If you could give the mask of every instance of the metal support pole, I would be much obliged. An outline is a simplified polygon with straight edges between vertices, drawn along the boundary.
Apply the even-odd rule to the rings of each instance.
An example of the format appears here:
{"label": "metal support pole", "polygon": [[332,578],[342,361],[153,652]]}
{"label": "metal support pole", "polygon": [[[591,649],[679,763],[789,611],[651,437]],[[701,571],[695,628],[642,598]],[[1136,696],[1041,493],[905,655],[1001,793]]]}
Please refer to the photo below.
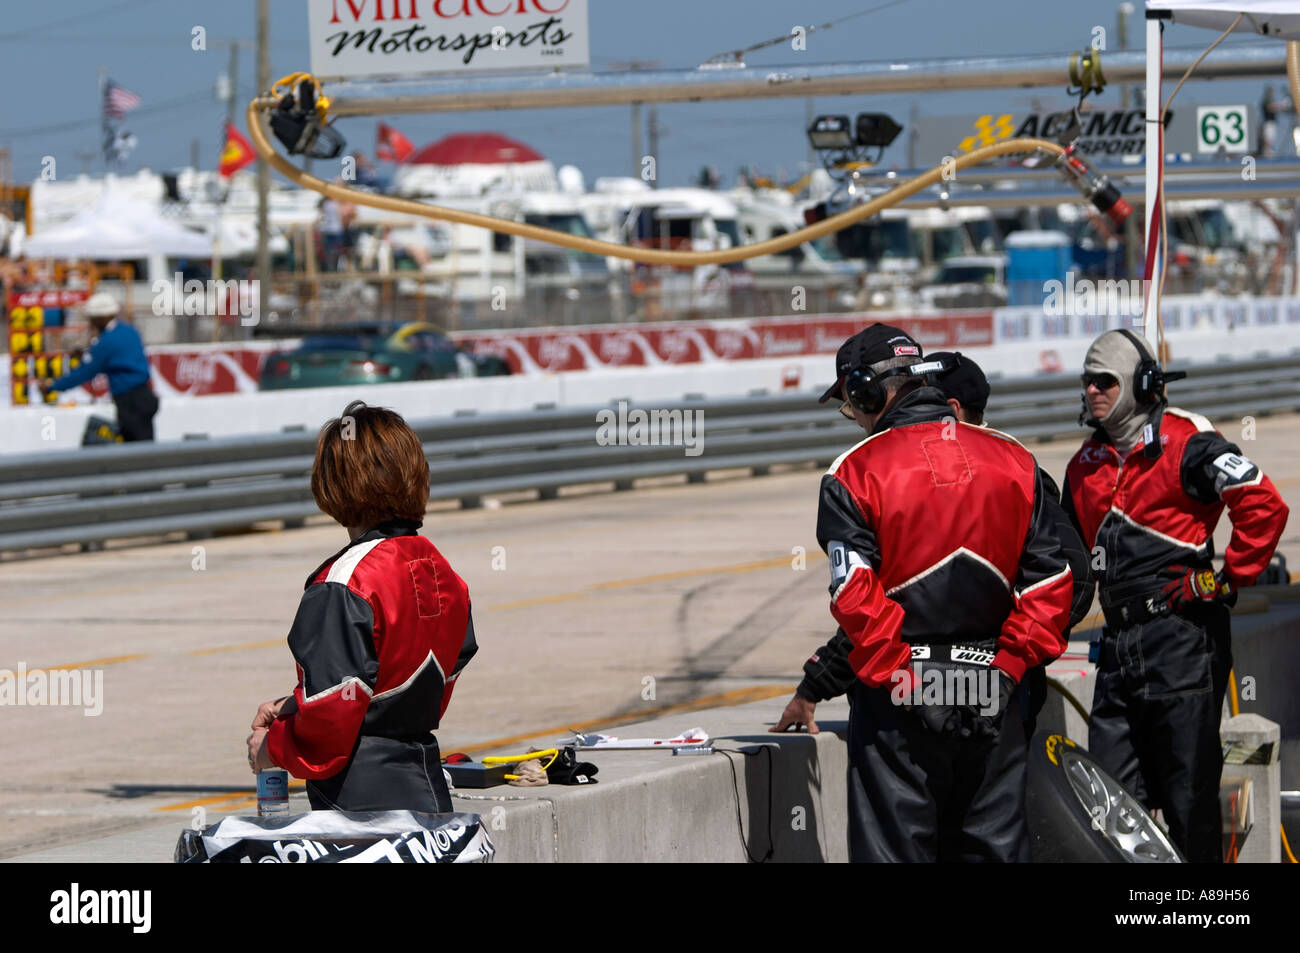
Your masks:
{"label": "metal support pole", "polygon": [[[750,67],[722,70],[644,70],[596,73],[555,73],[464,78],[323,79],[331,101],[330,114],[336,117],[439,112],[644,104],[849,95],[863,96],[951,90],[1059,87],[1065,82],[1068,53],[1007,57],[963,57],[910,61],[903,70],[896,61],[842,63],[784,68]],[[1273,41],[1220,48],[1211,53],[1197,70],[1198,79],[1276,77],[1285,73],[1285,45]],[[1105,73],[1109,83],[1141,82],[1147,67],[1141,50],[1110,52],[1105,58]],[[1179,77],[1203,50],[1166,50],[1163,70],[1173,78]]]}
{"label": "metal support pole", "polygon": [[1156,211],[1160,167],[1163,160],[1160,147],[1160,114],[1162,106],[1160,88],[1162,48],[1162,25],[1159,19],[1149,17],[1146,21],[1146,116],[1145,169],[1144,248],[1152,263],[1149,291],[1147,298],[1148,306],[1143,318],[1143,331],[1154,354],[1158,353],[1157,347],[1159,303],[1160,255],[1152,252],[1151,241],[1153,216]]}
{"label": "metal support pole", "polygon": [[[268,241],[269,228],[268,211],[270,184],[270,167],[265,159],[259,159],[257,173],[257,232],[256,273],[258,292],[259,310],[271,297],[271,270]],[[272,82],[269,51],[269,0],[258,0],[257,13],[257,81],[259,95],[268,91]]]}

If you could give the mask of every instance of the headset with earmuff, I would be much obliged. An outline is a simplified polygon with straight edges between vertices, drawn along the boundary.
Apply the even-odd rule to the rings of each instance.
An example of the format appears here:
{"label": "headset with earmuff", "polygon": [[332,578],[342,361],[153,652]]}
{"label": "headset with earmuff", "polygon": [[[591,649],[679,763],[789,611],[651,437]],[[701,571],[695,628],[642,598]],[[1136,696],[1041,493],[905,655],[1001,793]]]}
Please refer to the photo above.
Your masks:
{"label": "headset with earmuff", "polygon": [[1185,378],[1186,372],[1165,372],[1156,360],[1150,357],[1137,336],[1127,329],[1119,329],[1139,353],[1140,359],[1132,381],[1135,406],[1152,405],[1143,433],[1144,456],[1153,460],[1159,458],[1163,451],[1160,435],[1160,422],[1166,402],[1165,389],[1167,383]]}
{"label": "headset with earmuff", "polygon": [[924,361],[905,367],[892,368],[874,375],[859,368],[853,370],[846,376],[843,391],[845,397],[853,407],[865,414],[877,414],[884,408],[888,398],[887,393],[881,381],[896,376],[906,376],[914,378],[926,378],[933,374],[940,373],[951,368],[949,364],[941,361]]}
{"label": "headset with earmuff", "polygon": [[1186,372],[1165,372],[1157,362],[1149,356],[1147,351],[1133,332],[1127,329],[1118,330],[1131,342],[1140,355],[1140,361],[1135,371],[1132,384],[1135,403],[1139,406],[1164,399],[1166,383],[1186,378]]}

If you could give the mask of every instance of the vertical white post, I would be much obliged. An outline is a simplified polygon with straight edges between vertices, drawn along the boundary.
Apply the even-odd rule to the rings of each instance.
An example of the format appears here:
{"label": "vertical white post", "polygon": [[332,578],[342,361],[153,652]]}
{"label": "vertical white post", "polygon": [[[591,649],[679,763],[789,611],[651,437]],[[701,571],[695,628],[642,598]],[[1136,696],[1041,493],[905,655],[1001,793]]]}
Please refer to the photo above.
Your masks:
{"label": "vertical white post", "polygon": [[[1152,232],[1152,221],[1158,197],[1159,174],[1163,157],[1160,145],[1160,131],[1161,93],[1160,88],[1162,43],[1161,20],[1149,17],[1146,21],[1146,63],[1145,184],[1144,247],[1149,243]],[[1158,255],[1154,257],[1146,310],[1143,316],[1143,330],[1153,354],[1157,354],[1157,316],[1159,312],[1159,289],[1161,261]]]}

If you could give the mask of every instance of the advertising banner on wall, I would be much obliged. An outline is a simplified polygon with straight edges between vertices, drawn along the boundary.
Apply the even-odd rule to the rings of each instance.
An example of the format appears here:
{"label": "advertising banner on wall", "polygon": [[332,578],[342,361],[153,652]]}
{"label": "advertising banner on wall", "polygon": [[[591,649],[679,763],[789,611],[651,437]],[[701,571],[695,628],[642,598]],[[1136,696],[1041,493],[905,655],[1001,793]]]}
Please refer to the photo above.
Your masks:
{"label": "advertising banner on wall", "polygon": [[405,76],[436,73],[447,74],[589,66],[588,0],[307,0],[312,72],[321,79]]}
{"label": "advertising banner on wall", "polygon": [[[969,114],[919,117],[912,125],[917,162],[923,165],[938,161],[944,155],[957,155],[1010,138],[1037,137],[1055,140],[1069,127],[1074,116],[1068,107],[1052,109],[993,110]],[[1254,152],[1257,144],[1250,132],[1256,129],[1255,107],[1247,105],[1228,107],[1185,106],[1178,110],[1170,110],[1166,117],[1165,150],[1170,153],[1215,153],[1221,149],[1230,156]],[[1145,111],[1141,108],[1095,108],[1082,113],[1077,147],[1095,162],[1112,163],[1143,154],[1145,145]]]}
{"label": "advertising banner on wall", "polygon": [[[726,319],[713,321],[467,332],[456,336],[476,352],[503,356],[514,374],[773,358],[835,353],[841,343],[871,321],[870,317],[846,314],[785,318]],[[889,316],[890,322],[907,331],[927,349],[977,348],[993,345],[993,313],[974,311],[920,316]]]}

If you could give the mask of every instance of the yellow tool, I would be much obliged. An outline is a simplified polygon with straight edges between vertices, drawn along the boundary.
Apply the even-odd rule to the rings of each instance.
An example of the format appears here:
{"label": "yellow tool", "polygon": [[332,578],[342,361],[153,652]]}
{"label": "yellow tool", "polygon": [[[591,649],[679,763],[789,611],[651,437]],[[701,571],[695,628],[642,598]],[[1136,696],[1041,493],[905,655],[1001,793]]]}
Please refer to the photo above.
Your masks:
{"label": "yellow tool", "polygon": [[[479,759],[484,764],[515,764],[531,760],[540,760],[548,756],[549,758],[542,767],[543,772],[559,757],[560,749],[556,748],[550,748],[515,756],[490,756]],[[508,780],[516,780],[521,776],[512,774],[507,774],[503,776]]]}

